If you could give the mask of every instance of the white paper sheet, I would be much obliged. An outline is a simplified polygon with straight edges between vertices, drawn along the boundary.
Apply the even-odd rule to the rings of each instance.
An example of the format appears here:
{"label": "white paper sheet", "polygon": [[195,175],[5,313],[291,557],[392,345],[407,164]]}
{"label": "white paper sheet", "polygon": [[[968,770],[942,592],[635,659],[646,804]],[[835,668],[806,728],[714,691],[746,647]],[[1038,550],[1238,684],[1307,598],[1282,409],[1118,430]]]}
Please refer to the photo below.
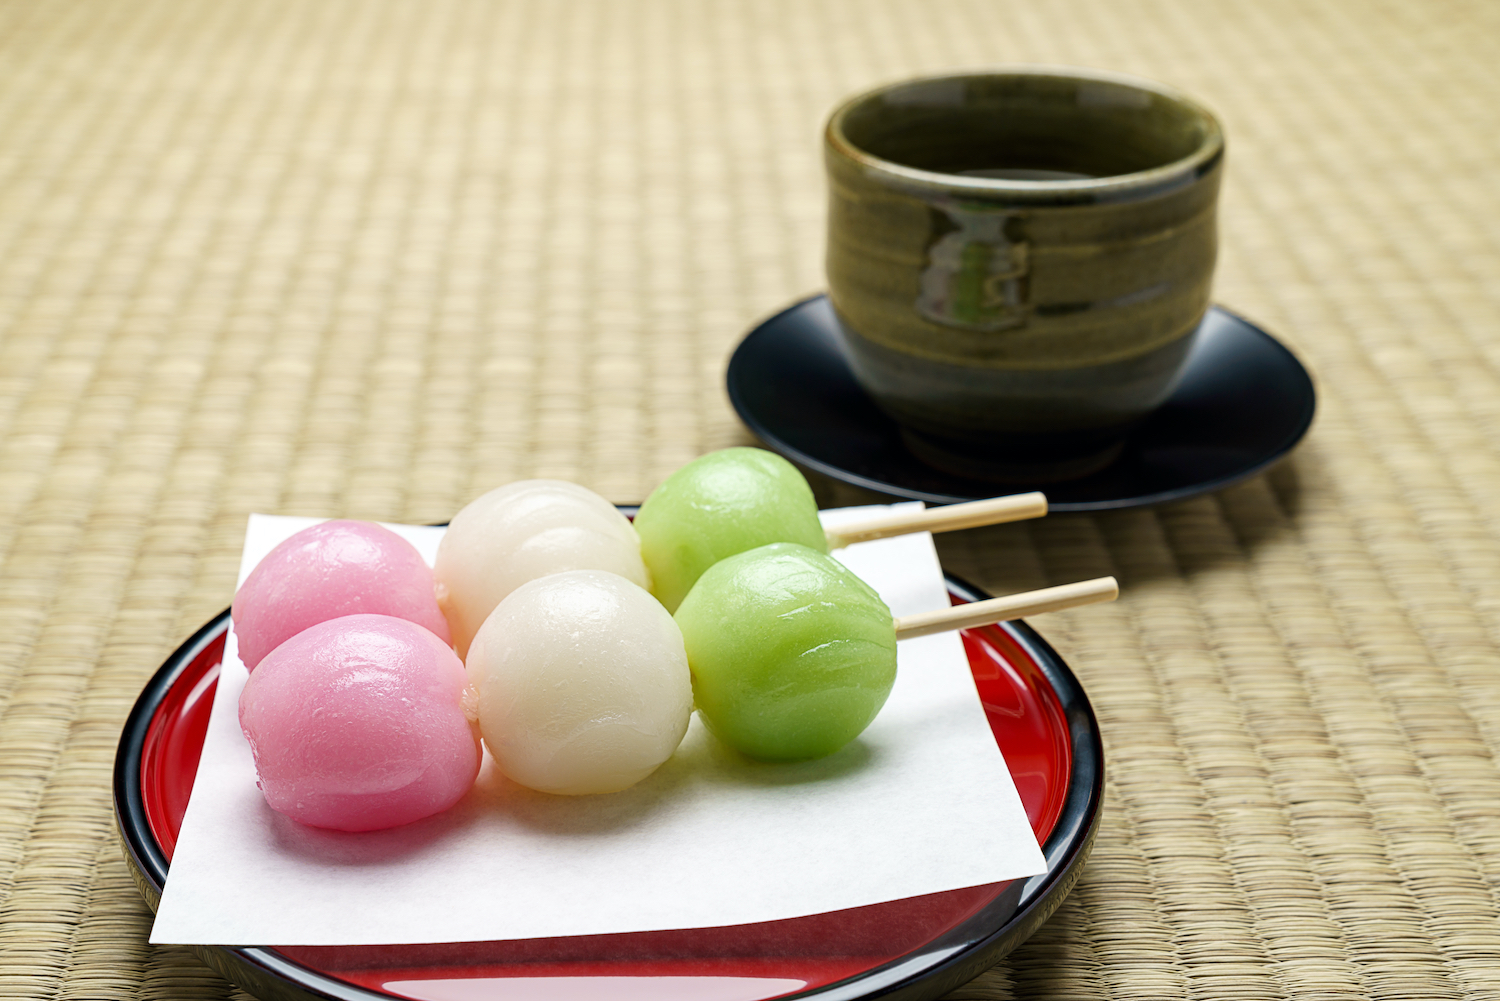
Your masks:
{"label": "white paper sheet", "polygon": [[[860,738],[829,759],[792,765],[752,763],[722,749],[695,717],[681,748],[654,776],[619,794],[574,798],[532,793],[499,776],[488,756],[474,791],[443,815],[388,831],[354,834],[307,828],[270,810],[257,790],[251,754],[237,724],[237,699],[247,676],[231,633],[197,777],[151,937],[152,943],[260,945],[379,944],[494,940],[717,926],[782,919],[1028,876],[1046,866],[980,705],[958,636],[948,633],[900,642],[896,687],[878,718]],[[876,588],[897,615],[946,606],[948,598],[930,536],[923,534],[859,544],[835,554]],[[280,540],[317,520],[252,515],[239,579]],[[392,525],[431,560],[443,530]],[[855,512],[824,512],[829,525]]]}

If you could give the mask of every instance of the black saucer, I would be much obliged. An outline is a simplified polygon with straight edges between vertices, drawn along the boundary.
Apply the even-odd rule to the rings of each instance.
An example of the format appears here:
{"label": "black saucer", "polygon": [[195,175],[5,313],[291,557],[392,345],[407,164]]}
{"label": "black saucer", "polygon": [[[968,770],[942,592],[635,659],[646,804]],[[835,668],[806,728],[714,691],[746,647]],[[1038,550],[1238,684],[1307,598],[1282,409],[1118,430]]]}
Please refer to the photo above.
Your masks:
{"label": "black saucer", "polygon": [[753,328],[736,350],[726,372],[729,396],[740,417],[768,446],[803,466],[845,482],[893,496],[942,504],[1042,488],[1052,511],[1099,511],[1157,504],[1219,489],[1258,473],[1288,452],[1308,430],[1316,406],[1311,378],[1297,359],[1269,334],[1244,319],[1215,306],[1205,318],[1179,386],[1163,406],[1132,433],[1119,456],[1108,467],[1079,479],[1040,485],[992,483],[946,473],[925,464],[907,450],[896,427],[855,382],[838,343],[834,314],[826,296],[820,295],[794,305]]}

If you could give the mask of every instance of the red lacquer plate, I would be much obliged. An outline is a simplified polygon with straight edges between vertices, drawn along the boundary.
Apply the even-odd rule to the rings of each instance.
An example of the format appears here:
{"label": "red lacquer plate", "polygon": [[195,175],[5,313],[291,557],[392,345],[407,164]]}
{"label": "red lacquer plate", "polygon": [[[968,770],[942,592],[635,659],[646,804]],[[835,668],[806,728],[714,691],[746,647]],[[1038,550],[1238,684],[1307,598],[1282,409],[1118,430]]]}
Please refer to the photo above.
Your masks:
{"label": "red lacquer plate", "polygon": [[[753,1001],[815,994],[824,1001],[876,998],[931,999],[970,979],[1021,943],[1059,906],[1078,876],[1098,824],[1104,766],[1097,722],[1078,681],[1049,644],[1020,621],[965,631],[962,636],[980,697],[1048,863],[1048,871],[1035,877],[794,919],[729,927],[513,941],[366,947],[205,947],[194,950],[219,973],[265,1001],[304,999],[455,1001]],[[116,817],[127,860],[149,906],[157,907],[198,765],[229,625],[227,610],[197,632],[170,657],[146,686],[125,725],[113,775]],[[985,598],[977,589],[949,577],[950,596],[956,604]]]}

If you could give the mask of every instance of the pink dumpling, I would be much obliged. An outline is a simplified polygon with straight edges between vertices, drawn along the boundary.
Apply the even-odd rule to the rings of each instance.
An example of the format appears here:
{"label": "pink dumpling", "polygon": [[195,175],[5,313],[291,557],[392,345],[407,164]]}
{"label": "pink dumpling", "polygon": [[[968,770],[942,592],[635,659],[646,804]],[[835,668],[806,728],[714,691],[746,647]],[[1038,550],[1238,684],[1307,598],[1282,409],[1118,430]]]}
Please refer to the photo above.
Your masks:
{"label": "pink dumpling", "polygon": [[234,597],[232,614],[240,658],[251,672],[276,646],[315,624],[338,617],[366,613],[395,616],[425,627],[446,642],[452,642],[449,627],[436,602],[432,572],[414,546],[393,532],[372,522],[333,520],[304,529],[278,544],[252,571]]}
{"label": "pink dumpling", "polygon": [[249,677],[239,701],[239,721],[254,756],[260,787],[270,807],[307,825],[349,831],[374,830],[402,825],[440,812],[455,804],[473,784],[482,761],[479,740],[460,703],[467,678],[457,654],[431,632],[404,619],[363,613],[318,623],[278,646]]}

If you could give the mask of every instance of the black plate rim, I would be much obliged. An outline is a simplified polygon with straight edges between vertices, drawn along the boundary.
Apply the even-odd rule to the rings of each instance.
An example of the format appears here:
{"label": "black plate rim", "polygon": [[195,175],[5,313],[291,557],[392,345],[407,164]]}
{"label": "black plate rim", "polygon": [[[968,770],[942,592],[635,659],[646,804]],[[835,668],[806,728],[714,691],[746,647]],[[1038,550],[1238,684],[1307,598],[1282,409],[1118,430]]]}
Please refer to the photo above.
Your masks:
{"label": "black plate rim", "polygon": [[[1305,402],[1292,428],[1278,445],[1256,463],[1234,473],[1182,487],[1134,497],[1095,501],[1048,502],[1052,513],[1087,513],[1155,506],[1222,490],[1259,474],[1285,457],[1308,432],[1316,413],[1316,389],[1308,369],[1288,347],[1257,324],[1235,311],[1214,303],[1209,309],[1231,317],[1284,355],[1305,391],[1302,395]],[[744,366],[743,356],[750,341],[771,325],[810,304],[828,298],[826,293],[813,293],[758,321],[743,337],[732,354],[726,370],[726,388],[732,407],[751,432],[773,449],[795,463],[842,482],[888,496],[934,504],[960,503],[982,498],[918,490],[864,476],[798,449],[768,429],[747,403],[736,375]]]}
{"label": "black plate rim", "polygon": [[[1104,779],[1103,745],[1097,719],[1080,682],[1057,652],[1027,622],[1017,620],[997,624],[1036,661],[1059,699],[1068,726],[1072,760],[1068,794],[1053,831],[1042,848],[1049,870],[1023,882],[1016,902],[1007,893],[937,939],[900,958],[838,982],[786,997],[817,997],[822,1001],[863,1001],[876,998],[906,1001],[934,998],[970,980],[1023,942],[1056,910],[1079,877],[1099,825]],[[124,853],[140,891],[154,913],[170,866],[148,823],[140,777],[146,736],[155,714],[171,687],[200,653],[228,629],[230,612],[227,608],[204,625],[170,655],[145,686],[124,723],[113,770],[114,814]],[[319,998],[323,1001],[374,1001],[391,997],[334,978],[265,947],[209,946],[191,948],[209,967],[264,1001]],[[958,577],[944,574],[951,593],[967,601],[983,600],[989,595]]]}

